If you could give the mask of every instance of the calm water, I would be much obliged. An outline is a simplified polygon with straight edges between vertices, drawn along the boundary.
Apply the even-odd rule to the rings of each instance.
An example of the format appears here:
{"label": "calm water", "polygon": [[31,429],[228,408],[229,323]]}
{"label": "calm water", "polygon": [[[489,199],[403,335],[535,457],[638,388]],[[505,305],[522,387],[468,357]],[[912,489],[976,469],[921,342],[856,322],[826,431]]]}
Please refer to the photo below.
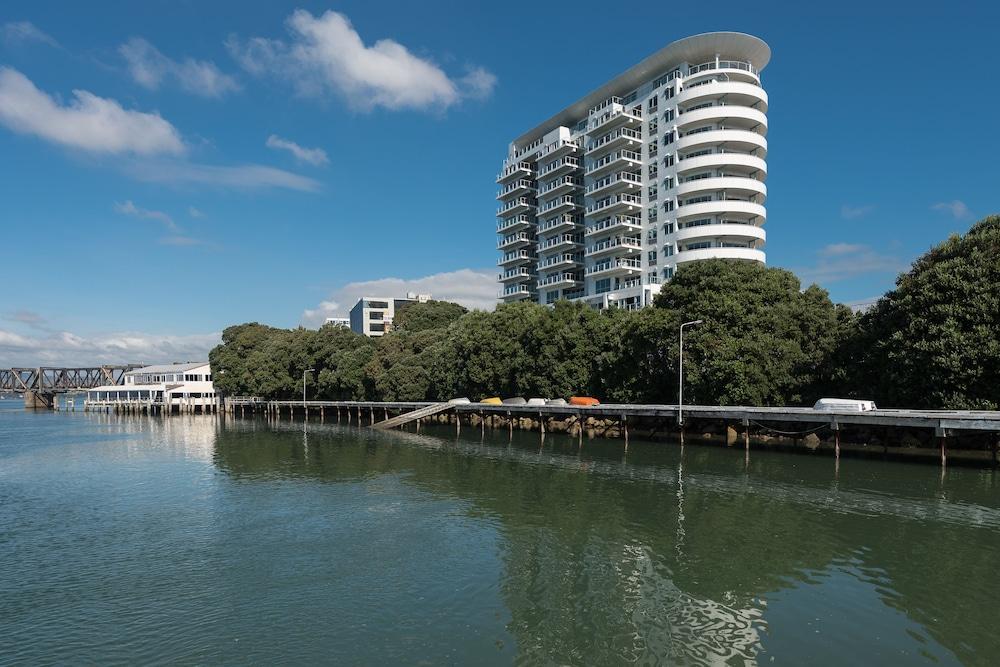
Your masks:
{"label": "calm water", "polygon": [[231,421],[208,417],[138,418],[62,413],[31,414],[7,404],[0,411],[0,664],[212,663],[641,664],[996,664],[1000,656],[1000,475],[991,471],[950,469],[943,478],[934,466],[845,459],[836,475],[831,458],[755,452],[746,468],[741,451],[632,441],[626,455],[619,443],[546,438],[541,447],[538,434],[481,433],[466,427],[460,440],[452,431],[377,433],[333,426]]}

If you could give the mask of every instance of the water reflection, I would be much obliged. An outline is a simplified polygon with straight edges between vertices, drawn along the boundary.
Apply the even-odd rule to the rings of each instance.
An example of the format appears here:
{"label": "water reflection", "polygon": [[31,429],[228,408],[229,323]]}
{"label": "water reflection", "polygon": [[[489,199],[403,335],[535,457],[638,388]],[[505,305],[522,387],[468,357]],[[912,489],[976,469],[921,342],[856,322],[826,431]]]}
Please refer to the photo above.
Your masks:
{"label": "water reflection", "polygon": [[[215,464],[237,478],[308,477],[334,482],[405,473],[405,482],[427,493],[473,501],[474,515],[493,519],[502,535],[502,591],[520,656],[527,661],[583,662],[656,659],[708,663],[762,659],[769,654],[800,660],[839,662],[833,655],[802,653],[823,642],[802,643],[795,632],[812,632],[808,618],[825,618],[824,632],[851,646],[862,659],[892,646],[887,658],[903,660],[920,656],[944,662],[986,663],[1000,646],[986,626],[965,620],[992,617],[997,593],[991,566],[1000,549],[1000,517],[994,472],[955,469],[944,482],[927,466],[849,460],[836,470],[829,460],[778,454],[759,455],[749,463],[732,451],[694,446],[678,447],[631,442],[627,455],[615,444],[481,430],[472,441],[444,431],[382,433],[328,425],[277,425],[262,438],[247,438],[258,425],[231,421],[219,428]],[[895,612],[904,620],[879,626]],[[853,610],[848,592],[865,605]],[[802,592],[823,591],[818,599]]]}

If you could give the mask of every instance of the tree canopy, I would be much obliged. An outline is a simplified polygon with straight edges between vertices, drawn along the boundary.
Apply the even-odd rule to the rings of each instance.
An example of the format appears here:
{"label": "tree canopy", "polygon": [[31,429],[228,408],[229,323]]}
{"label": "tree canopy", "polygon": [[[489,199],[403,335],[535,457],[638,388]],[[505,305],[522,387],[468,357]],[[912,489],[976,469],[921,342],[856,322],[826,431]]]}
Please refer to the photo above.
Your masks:
{"label": "tree canopy", "polygon": [[685,334],[685,402],[727,405],[809,405],[822,396],[853,395],[896,406],[938,408],[999,408],[1000,402],[1000,217],[994,216],[975,224],[965,236],[954,236],[922,256],[889,293],[859,319],[846,306],[833,304],[826,291],[815,285],[804,288],[791,272],[754,263],[718,259],[685,264],[660,290],[651,309],[597,311],[582,303],[560,301],[549,307],[531,303],[500,305],[494,312],[468,311],[460,305],[437,301],[410,304],[396,313],[393,330],[373,340],[331,324],[317,330],[278,329],[253,322],[228,328],[210,357],[218,390],[226,394],[252,394],[274,399],[301,396],[303,369],[317,369],[306,377],[310,396],[327,399],[380,400],[445,400],[453,397],[594,395],[606,401],[672,403],[678,399],[678,328],[683,321],[704,320]]}
{"label": "tree canopy", "polygon": [[860,318],[858,333],[850,344],[860,362],[857,385],[871,390],[884,405],[913,407],[965,409],[1000,409],[1000,216],[994,215],[977,222],[965,235],[954,235],[916,260],[909,272],[900,275],[893,290],[889,292]]}

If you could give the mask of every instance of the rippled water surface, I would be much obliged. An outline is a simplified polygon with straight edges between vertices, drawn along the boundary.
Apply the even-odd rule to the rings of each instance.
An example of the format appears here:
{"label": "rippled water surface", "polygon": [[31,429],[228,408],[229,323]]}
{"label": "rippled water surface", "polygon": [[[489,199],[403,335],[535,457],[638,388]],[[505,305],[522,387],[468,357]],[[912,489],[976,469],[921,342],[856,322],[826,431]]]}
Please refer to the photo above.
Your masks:
{"label": "rippled water surface", "polygon": [[133,418],[77,413],[27,413],[8,400],[0,409],[0,664],[219,663],[524,664],[996,664],[1000,656],[1000,479],[994,470],[939,469],[921,464],[844,459],[838,468],[826,457],[753,451],[747,466],[741,451],[705,446],[621,442],[576,440],[473,429],[378,433],[347,426],[234,420],[211,417]]}

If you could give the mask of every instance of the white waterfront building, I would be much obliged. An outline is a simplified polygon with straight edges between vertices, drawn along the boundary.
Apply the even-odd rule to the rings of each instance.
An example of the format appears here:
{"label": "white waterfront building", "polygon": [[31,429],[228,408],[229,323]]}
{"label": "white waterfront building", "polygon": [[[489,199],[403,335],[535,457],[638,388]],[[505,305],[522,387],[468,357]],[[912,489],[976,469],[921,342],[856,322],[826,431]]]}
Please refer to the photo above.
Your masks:
{"label": "white waterfront building", "polygon": [[500,301],[530,300],[545,304],[561,299],[581,299],[597,307],[639,308],[647,304],[682,263],[710,258],[728,258],[764,263],[767,131],[767,97],[759,78],[770,57],[770,48],[759,38],[740,33],[718,32],[689,37],[672,43],[513,141],[497,179]]}
{"label": "white waterfront building", "polygon": [[431,295],[425,294],[408,293],[405,298],[391,297],[361,297],[350,311],[349,324],[352,331],[371,337],[380,337],[391,330],[397,308],[410,303],[425,303],[431,299]]}
{"label": "white waterfront building", "polygon": [[210,366],[207,361],[146,366],[134,369],[125,373],[123,385],[109,385],[92,388],[87,391],[86,408],[117,407],[123,405],[152,406],[165,412],[212,412],[217,402]]}

